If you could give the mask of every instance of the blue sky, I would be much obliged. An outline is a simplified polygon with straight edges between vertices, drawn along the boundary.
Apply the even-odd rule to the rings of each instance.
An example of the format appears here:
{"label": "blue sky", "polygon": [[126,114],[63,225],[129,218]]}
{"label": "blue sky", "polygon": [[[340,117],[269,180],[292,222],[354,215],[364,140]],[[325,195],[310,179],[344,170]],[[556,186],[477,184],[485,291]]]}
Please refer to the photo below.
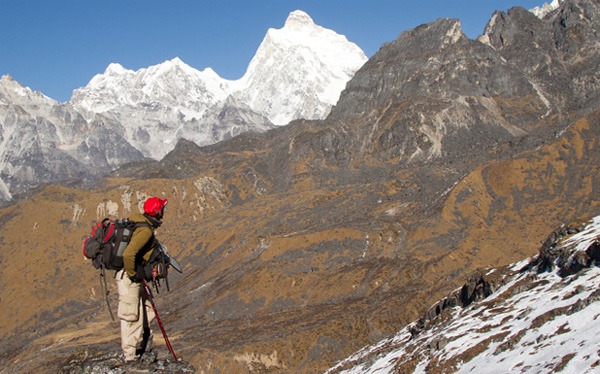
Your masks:
{"label": "blue sky", "polygon": [[317,24],[342,34],[355,43],[370,57],[386,42],[392,41],[403,31],[440,18],[459,18],[467,36],[474,38],[481,34],[485,25],[495,10],[505,11],[513,6],[522,6],[529,9],[543,4],[544,0],[473,0],[459,1],[437,0],[426,1],[384,0],[209,0],[0,0],[0,75],[9,74],[20,83],[59,101],[68,101],[74,89],[85,86],[93,76],[103,72],[110,63],[115,62],[132,71],[158,64],[176,57],[200,71],[211,66],[221,77],[234,80],[242,77],[249,63],[269,28],[281,28],[290,12],[299,9],[309,14]]}

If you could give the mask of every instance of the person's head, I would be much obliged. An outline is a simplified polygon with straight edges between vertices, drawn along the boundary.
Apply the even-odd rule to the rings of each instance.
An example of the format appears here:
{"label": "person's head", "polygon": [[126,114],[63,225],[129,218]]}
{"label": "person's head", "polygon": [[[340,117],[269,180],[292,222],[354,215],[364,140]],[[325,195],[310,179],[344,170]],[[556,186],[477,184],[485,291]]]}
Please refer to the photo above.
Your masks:
{"label": "person's head", "polygon": [[157,219],[162,219],[164,213],[164,209],[168,202],[167,199],[161,199],[157,197],[150,197],[145,201],[143,209],[144,209],[144,214]]}

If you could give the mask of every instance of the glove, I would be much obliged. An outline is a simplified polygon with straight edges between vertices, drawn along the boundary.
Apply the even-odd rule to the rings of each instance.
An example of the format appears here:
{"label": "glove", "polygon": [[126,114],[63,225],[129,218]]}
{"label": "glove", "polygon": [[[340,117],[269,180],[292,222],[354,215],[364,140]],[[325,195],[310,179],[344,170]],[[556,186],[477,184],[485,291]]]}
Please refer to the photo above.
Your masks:
{"label": "glove", "polygon": [[144,268],[144,266],[138,266],[138,267],[135,274],[133,276],[129,277],[131,281],[136,283],[140,283],[142,280],[147,279]]}

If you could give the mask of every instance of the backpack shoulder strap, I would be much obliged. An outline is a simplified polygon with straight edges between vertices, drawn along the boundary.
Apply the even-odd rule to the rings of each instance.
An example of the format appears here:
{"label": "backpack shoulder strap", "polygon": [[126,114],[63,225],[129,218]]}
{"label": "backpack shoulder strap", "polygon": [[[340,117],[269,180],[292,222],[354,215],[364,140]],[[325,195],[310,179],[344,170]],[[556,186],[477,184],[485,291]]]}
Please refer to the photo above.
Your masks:
{"label": "backpack shoulder strap", "polygon": [[151,233],[151,238],[154,238],[154,230],[152,230],[152,226],[149,223],[145,222],[136,222],[131,226],[130,226],[132,233],[137,229],[141,227],[145,227],[149,229]]}

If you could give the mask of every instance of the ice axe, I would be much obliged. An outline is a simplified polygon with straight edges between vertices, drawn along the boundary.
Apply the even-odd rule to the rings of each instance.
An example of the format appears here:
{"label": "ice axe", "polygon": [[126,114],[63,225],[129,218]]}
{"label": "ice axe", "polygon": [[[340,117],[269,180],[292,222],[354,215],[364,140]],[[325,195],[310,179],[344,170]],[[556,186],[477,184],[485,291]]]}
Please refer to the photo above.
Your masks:
{"label": "ice axe", "polygon": [[172,347],[167,335],[164,327],[158,313],[153,297],[151,289],[148,286],[145,280],[140,281],[142,284],[154,311],[156,319],[159,325],[167,347],[171,353],[175,361],[177,361],[177,357]]}

